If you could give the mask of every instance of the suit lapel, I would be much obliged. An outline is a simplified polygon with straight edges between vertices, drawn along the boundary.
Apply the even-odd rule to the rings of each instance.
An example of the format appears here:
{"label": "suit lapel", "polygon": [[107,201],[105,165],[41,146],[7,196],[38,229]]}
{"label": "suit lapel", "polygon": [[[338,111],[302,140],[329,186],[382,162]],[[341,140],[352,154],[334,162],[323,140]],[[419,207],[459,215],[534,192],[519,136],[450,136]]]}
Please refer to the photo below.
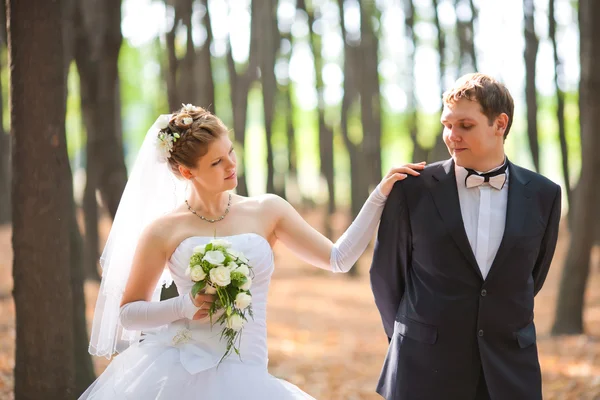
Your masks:
{"label": "suit lapel", "polygon": [[444,163],[437,166],[436,170],[433,174],[434,181],[430,188],[435,204],[441,216],[443,221],[454,241],[478,276],[483,279],[482,275],[467,237],[462,217],[455,176],[454,163],[452,158]]}
{"label": "suit lapel", "polygon": [[508,194],[505,229],[502,240],[487,277],[488,280],[498,268],[497,265],[501,264],[503,260],[516,243],[519,237],[519,233],[522,232],[525,221],[531,212],[532,200],[531,192],[527,186],[530,180],[523,175],[519,168],[509,161],[509,179]]}

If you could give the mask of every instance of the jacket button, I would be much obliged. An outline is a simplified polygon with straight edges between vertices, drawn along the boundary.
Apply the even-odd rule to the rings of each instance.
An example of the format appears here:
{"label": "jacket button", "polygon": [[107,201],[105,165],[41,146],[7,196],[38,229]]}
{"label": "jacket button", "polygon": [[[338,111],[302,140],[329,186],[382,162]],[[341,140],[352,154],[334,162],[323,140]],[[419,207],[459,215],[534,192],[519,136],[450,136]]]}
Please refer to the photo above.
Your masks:
{"label": "jacket button", "polygon": [[481,291],[481,296],[485,297],[487,295],[487,291],[488,290],[484,289],[482,290]]}
{"label": "jacket button", "polygon": [[478,336],[481,337],[485,336],[484,335],[484,331],[483,330],[479,330],[478,332]]}

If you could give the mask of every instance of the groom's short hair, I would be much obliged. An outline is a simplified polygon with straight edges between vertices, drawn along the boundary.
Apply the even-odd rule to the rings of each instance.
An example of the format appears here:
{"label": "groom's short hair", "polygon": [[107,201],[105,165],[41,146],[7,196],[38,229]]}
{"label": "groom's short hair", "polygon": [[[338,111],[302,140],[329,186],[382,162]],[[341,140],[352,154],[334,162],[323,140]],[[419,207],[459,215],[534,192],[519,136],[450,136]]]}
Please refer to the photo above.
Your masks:
{"label": "groom's short hair", "polygon": [[504,135],[505,140],[509,132],[513,121],[514,109],[514,101],[509,91],[505,85],[488,75],[480,73],[472,73],[463,76],[458,79],[451,88],[446,91],[443,95],[443,105],[452,104],[464,98],[472,101],[476,101],[480,104],[483,114],[487,116],[491,126],[495,119],[502,113],[507,113],[509,120]]}

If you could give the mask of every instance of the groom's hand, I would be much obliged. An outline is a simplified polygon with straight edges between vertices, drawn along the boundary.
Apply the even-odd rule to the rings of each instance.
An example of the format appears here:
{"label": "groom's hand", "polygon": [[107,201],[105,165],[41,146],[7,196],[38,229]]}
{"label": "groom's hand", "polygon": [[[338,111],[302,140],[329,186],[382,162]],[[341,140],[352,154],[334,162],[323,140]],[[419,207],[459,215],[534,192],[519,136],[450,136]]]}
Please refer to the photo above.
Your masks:
{"label": "groom's hand", "polygon": [[419,171],[424,169],[426,162],[424,161],[419,163],[412,163],[406,164],[400,167],[391,168],[389,172],[385,175],[381,182],[379,186],[381,192],[385,197],[389,196],[395,182],[402,180],[406,178],[408,174],[415,176],[420,175]]}

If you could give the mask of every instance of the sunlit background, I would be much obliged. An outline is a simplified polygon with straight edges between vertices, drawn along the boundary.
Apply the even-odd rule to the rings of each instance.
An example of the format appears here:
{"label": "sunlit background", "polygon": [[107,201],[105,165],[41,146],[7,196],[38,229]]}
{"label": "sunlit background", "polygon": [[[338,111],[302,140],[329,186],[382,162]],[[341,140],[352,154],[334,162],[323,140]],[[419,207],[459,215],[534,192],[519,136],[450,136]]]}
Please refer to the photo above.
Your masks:
{"label": "sunlit background", "polygon": [[[75,300],[62,306],[72,307],[76,330],[73,346],[78,372],[76,390],[82,391],[108,364],[107,359],[87,356],[86,322],[89,334],[100,278],[98,261],[126,180],[120,143],[122,138],[125,164],[130,170],[143,139],[157,117],[175,110],[182,103],[193,103],[215,111],[230,129],[237,150],[240,185],[237,193],[256,195],[271,191],[286,198],[310,224],[332,239],[337,239],[351,222],[370,191],[389,167],[423,159],[432,162],[450,157],[440,141],[441,94],[461,75],[476,71],[492,75],[506,84],[515,99],[515,120],[505,145],[508,157],[518,165],[540,172],[563,187],[563,212],[557,250],[545,286],[535,299],[535,317],[545,400],[600,400],[600,245],[600,228],[594,246],[584,230],[595,219],[573,212],[573,193],[594,157],[583,157],[582,138],[590,138],[590,121],[580,123],[579,83],[592,79],[581,69],[579,8],[593,0],[236,0],[75,0],[69,3],[79,11],[64,18],[66,64],[57,67],[68,71],[66,125],[68,155],[73,176],[75,202],[57,219],[72,221],[63,251],[70,251],[69,267],[52,264],[18,263],[32,249],[12,242],[12,234],[27,228],[11,206],[9,157],[10,107],[22,99],[8,97],[11,79],[5,38],[0,56],[4,132],[0,132],[0,399],[13,399],[14,382],[32,377],[16,374],[19,304],[13,290],[16,270],[39,274],[57,271],[69,282]],[[374,390],[388,345],[371,293],[368,273],[373,247],[369,247],[350,274],[328,274],[307,265],[279,243],[274,248],[276,266],[269,291],[268,314],[269,371],[322,400],[377,400]],[[21,312],[19,326],[38,326],[37,314]],[[564,95],[564,140],[561,147],[558,100]],[[265,99],[274,101],[272,124],[266,123]],[[80,282],[70,277],[83,269],[85,304]],[[551,36],[551,4],[554,8],[556,48]],[[539,169],[536,164],[530,141],[539,144]],[[35,345],[44,350],[44,331],[38,330]],[[208,98],[212,81],[215,99],[203,104],[195,99]],[[119,27],[123,39],[114,58],[110,50],[120,38]],[[534,62],[535,83],[526,93]],[[19,203],[37,197],[37,192],[16,199]],[[30,182],[20,176],[13,188]],[[532,100],[537,100],[537,113],[529,110]],[[577,214],[581,223],[568,227]],[[570,300],[584,296],[583,305]],[[563,164],[563,151],[568,157],[567,169]],[[50,196],[49,203],[57,202],[60,196]],[[21,288],[32,281],[22,277]],[[272,14],[264,4],[275,4]],[[118,80],[109,74],[118,68]],[[234,92],[248,101],[247,108]],[[191,19],[190,30],[182,20]]]}
{"label": "sunlit background", "polygon": [[[437,32],[434,22],[435,13],[430,0],[415,0],[417,46],[405,36],[405,2],[398,0],[376,0],[376,6],[380,16],[373,23],[380,37],[378,66],[382,97],[383,141],[382,156],[384,169],[411,160],[412,146],[400,117],[406,110],[411,78],[407,71],[410,51],[415,50],[415,75],[414,88],[422,126],[420,136],[423,143],[430,146],[438,133],[441,93],[459,76],[472,70],[458,70],[458,40],[455,33],[457,18],[468,21],[472,14],[468,1],[440,0],[437,11],[439,21],[446,34],[446,69],[443,82],[439,79],[439,56],[437,48]],[[122,90],[123,132],[126,144],[128,165],[132,163],[143,136],[159,113],[169,113],[161,71],[165,48],[165,34],[173,28],[173,8],[160,1],[144,0],[123,0],[121,27],[124,39],[119,61]],[[533,167],[526,136],[525,77],[523,23],[523,2],[519,0],[493,1],[473,1],[477,11],[475,45],[479,72],[491,74],[505,83],[515,98],[515,122],[506,145],[509,157],[520,165]],[[282,34],[291,33],[293,44],[287,39],[282,40],[275,72],[279,84],[292,83],[298,144],[298,179],[303,196],[323,201],[324,183],[319,177],[318,144],[316,125],[317,90],[306,14],[296,8],[295,0],[280,0],[277,8],[278,28]],[[218,1],[212,0],[208,2],[212,26],[213,42],[211,47],[218,114],[231,127],[232,118],[228,77],[224,60],[230,41],[234,60],[241,64],[248,62],[251,17],[249,0]],[[542,147],[541,172],[564,185],[561,175],[555,113],[554,61],[548,33],[548,0],[535,0],[535,26],[539,41],[536,70],[536,83],[539,101],[539,139]],[[567,95],[566,113],[573,177],[577,176],[579,167],[576,93],[579,79],[578,30],[576,9],[571,0],[556,0],[557,43],[561,61],[559,85]],[[315,33],[321,36],[323,65],[323,95],[327,109],[327,118],[335,128],[339,126],[339,110],[343,94],[343,44],[337,0],[314,0],[311,5],[318,10],[313,27]],[[260,85],[254,85],[250,93],[245,155],[250,194],[264,193],[266,188],[266,156]],[[77,73],[74,66],[69,77],[68,129],[70,153],[76,170],[84,164]],[[347,159],[339,134],[335,134],[336,198],[341,205],[348,203],[349,177]],[[347,34],[350,39],[360,40],[360,13],[358,0],[345,0],[344,7]],[[199,2],[193,2],[192,35],[195,47],[202,47],[207,37],[206,28],[201,22],[206,10]],[[275,167],[286,164],[284,141],[275,139]],[[181,57],[186,49],[186,29],[180,25],[176,32],[176,45]]]}

